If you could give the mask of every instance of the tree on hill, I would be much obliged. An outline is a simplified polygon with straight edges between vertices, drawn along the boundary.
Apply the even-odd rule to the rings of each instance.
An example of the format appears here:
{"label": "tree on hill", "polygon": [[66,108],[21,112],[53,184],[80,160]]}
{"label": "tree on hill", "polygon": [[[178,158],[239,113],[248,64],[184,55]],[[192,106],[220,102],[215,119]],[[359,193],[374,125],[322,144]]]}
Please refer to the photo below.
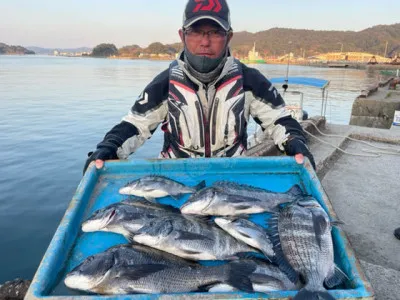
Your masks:
{"label": "tree on hill", "polygon": [[96,57],[108,57],[116,55],[118,55],[118,50],[114,44],[109,44],[104,43],[97,45],[93,50],[91,56]]}
{"label": "tree on hill", "polygon": [[119,54],[119,56],[124,57],[138,57],[143,50],[139,45],[130,45],[122,47],[118,50]]}
{"label": "tree on hill", "polygon": [[36,53],[21,46],[12,46],[2,43],[0,43],[0,54],[12,54],[25,55],[30,54],[28,55],[34,54]]}
{"label": "tree on hill", "polygon": [[159,42],[154,42],[156,43],[152,43],[146,48],[146,52],[151,54],[152,53],[157,54],[162,53],[166,53],[166,48],[163,44]]}

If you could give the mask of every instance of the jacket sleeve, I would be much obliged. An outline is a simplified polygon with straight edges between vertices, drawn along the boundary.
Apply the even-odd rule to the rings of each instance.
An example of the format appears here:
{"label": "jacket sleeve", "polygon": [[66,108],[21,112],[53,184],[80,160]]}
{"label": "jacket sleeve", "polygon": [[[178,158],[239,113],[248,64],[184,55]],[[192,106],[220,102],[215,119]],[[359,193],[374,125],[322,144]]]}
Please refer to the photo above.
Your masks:
{"label": "jacket sleeve", "polygon": [[273,85],[256,69],[250,68],[243,64],[244,91],[251,93],[252,99],[250,100],[249,109],[250,114],[257,123],[273,138],[274,142],[281,151],[285,150],[284,144],[289,139],[296,138],[300,139],[304,142],[306,142],[306,138],[303,130],[300,124],[291,116],[290,112],[286,109],[284,100]]}
{"label": "jacket sleeve", "polygon": [[167,69],[158,75],[144,90],[139,96],[129,112],[118,125],[114,126],[105,136],[102,142],[97,145],[98,148],[106,147],[115,151],[120,159],[126,159],[131,154],[135,152],[146,140],[150,138],[157,128],[159,124],[165,120],[167,116],[167,106],[169,77],[169,70]]}

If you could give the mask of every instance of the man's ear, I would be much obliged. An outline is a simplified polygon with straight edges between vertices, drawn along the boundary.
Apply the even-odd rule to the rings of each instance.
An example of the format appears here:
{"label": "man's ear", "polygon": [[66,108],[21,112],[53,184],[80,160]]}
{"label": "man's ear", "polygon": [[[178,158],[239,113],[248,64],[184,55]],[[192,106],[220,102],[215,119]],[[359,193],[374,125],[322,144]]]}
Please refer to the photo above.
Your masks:
{"label": "man's ear", "polygon": [[227,43],[229,44],[233,36],[233,32],[231,30],[228,34],[227,39]]}
{"label": "man's ear", "polygon": [[179,29],[178,33],[179,33],[180,38],[183,44],[185,43],[184,33],[182,29]]}

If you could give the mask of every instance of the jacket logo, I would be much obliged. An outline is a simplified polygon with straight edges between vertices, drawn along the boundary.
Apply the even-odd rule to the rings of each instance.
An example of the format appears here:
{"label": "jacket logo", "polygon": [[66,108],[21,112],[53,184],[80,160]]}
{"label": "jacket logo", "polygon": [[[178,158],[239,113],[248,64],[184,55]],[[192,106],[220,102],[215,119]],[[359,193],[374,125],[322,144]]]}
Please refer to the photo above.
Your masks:
{"label": "jacket logo", "polygon": [[217,13],[222,9],[222,5],[220,4],[219,0],[207,0],[208,4],[205,4],[206,1],[204,0],[195,0],[196,3],[198,3],[194,9],[193,12],[198,12],[199,10],[204,11],[210,11],[217,12]]}
{"label": "jacket logo", "polygon": [[140,95],[138,100],[136,101],[141,105],[143,105],[148,103],[148,94],[145,92]]}

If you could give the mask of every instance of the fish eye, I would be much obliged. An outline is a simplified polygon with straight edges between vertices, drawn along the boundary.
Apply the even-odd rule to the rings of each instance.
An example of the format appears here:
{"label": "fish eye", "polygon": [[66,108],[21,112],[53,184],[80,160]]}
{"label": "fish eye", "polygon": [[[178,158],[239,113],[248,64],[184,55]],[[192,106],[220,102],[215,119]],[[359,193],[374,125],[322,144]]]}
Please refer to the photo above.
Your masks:
{"label": "fish eye", "polygon": [[95,259],[95,256],[93,255],[86,258],[86,263],[89,263]]}

